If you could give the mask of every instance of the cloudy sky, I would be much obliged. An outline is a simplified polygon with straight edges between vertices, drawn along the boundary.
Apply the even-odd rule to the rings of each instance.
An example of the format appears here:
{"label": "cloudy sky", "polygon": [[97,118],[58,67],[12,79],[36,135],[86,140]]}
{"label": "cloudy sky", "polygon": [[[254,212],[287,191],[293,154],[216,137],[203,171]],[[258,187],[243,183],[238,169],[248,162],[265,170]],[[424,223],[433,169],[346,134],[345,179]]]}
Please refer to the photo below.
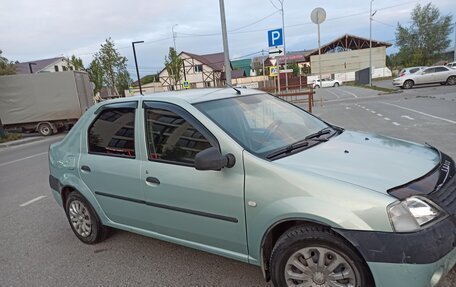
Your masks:
{"label": "cloudy sky", "polygon": [[[73,54],[82,58],[87,66],[105,38],[111,37],[121,53],[129,59],[128,66],[130,73],[134,74],[134,63],[131,42],[141,40],[146,43],[137,45],[137,55],[142,76],[161,70],[168,48],[173,45],[171,28],[175,25],[177,51],[182,50],[198,54],[223,52],[220,21],[219,0],[166,0],[122,0],[42,0],[38,1],[24,0],[1,0],[0,11],[0,48],[9,60],[29,61],[59,56],[69,56]],[[288,51],[311,49],[317,46],[317,28],[310,20],[310,13],[314,7],[323,7],[327,13],[327,19],[321,26],[322,43],[328,42],[346,33],[369,37],[369,0],[329,0],[325,1],[307,0],[284,0],[286,43]],[[271,2],[278,6],[278,0],[225,0],[225,6],[231,59],[261,55],[261,50],[267,49],[267,30],[281,27],[281,15]],[[384,0],[375,0],[372,5],[377,12],[374,17],[373,28],[373,39],[394,43],[395,26],[398,22],[404,25],[410,24],[410,12],[417,3],[424,5],[430,1]],[[444,14],[456,15],[456,7],[455,0],[435,0],[431,2]],[[396,51],[393,46],[388,52]]]}

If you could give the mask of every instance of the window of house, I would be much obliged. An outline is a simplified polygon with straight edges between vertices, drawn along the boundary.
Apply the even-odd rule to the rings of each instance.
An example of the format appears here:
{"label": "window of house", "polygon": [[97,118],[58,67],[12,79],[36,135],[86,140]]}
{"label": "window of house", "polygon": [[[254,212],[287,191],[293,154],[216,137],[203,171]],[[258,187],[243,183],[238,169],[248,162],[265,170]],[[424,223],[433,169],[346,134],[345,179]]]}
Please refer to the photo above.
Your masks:
{"label": "window of house", "polygon": [[194,68],[194,72],[197,73],[198,73],[203,71],[203,65],[195,65]]}
{"label": "window of house", "polygon": [[171,162],[186,165],[193,166],[196,154],[201,151],[214,146],[208,138],[207,133],[203,132],[193,124],[174,111],[160,108],[148,108],[145,110],[146,132],[146,137],[149,160],[154,160]]}
{"label": "window of house", "polygon": [[54,67],[55,72],[58,72],[59,70],[59,68],[56,64]]}
{"label": "window of house", "polygon": [[101,154],[111,156],[119,156],[133,158],[135,157],[135,136],[134,132],[135,110],[134,108],[113,108],[104,110],[100,114],[90,127],[88,133],[88,137],[89,153]]}
{"label": "window of house", "polygon": [[70,66],[69,68],[72,72],[74,70],[73,66]]}
{"label": "window of house", "polygon": [[67,71],[68,70],[66,66],[62,66],[62,70],[65,71]]}

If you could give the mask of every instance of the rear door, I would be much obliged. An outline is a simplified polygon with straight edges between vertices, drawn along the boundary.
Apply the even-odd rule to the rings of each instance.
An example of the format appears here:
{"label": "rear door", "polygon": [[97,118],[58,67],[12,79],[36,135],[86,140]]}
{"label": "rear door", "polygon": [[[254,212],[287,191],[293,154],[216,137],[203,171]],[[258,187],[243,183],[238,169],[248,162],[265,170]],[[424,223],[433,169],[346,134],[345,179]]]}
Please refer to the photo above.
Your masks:
{"label": "rear door", "polygon": [[135,136],[135,132],[137,124],[137,101],[113,104],[104,106],[97,111],[97,116],[88,129],[82,140],[82,150],[79,162],[80,176],[84,182],[94,194],[96,198],[106,215],[113,221],[118,223],[140,227],[145,227],[143,223],[143,205],[138,203],[144,201],[144,196],[139,183],[140,167],[140,162],[137,158],[138,150],[138,142]]}
{"label": "rear door", "polygon": [[236,156],[237,164],[232,168],[226,168],[219,171],[200,171],[195,169],[194,164],[195,155],[200,151],[210,147],[216,147],[223,151],[218,139],[204,126],[188,112],[181,107],[173,104],[158,102],[144,102],[144,128],[147,156],[142,162],[141,173],[141,187],[145,195],[147,210],[147,218],[151,230],[166,235],[233,252],[234,256],[239,259],[247,253],[247,247],[244,208],[244,171],[242,161],[242,149],[237,151],[229,150]]}
{"label": "rear door", "polygon": [[436,67],[435,69],[434,78],[434,82],[438,82],[442,83],[447,81],[449,74],[449,69],[445,67]]}

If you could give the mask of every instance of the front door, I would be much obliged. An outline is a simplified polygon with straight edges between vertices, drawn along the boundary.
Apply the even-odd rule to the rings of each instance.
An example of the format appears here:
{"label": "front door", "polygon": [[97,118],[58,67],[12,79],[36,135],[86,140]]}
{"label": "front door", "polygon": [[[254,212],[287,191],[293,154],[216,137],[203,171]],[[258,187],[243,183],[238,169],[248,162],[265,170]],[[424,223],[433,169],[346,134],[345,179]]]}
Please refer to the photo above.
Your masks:
{"label": "front door", "polygon": [[148,158],[142,162],[141,173],[141,183],[148,209],[147,214],[151,230],[173,237],[233,252],[238,256],[247,254],[244,208],[244,173],[241,156],[237,157],[237,164],[232,168],[219,171],[199,171],[194,168],[194,157],[200,151],[210,147],[216,147],[220,148],[217,139],[197,120],[182,108],[171,104],[152,102],[144,102],[145,138]]}
{"label": "front door", "polygon": [[117,223],[141,227],[145,227],[143,223],[141,211],[144,205],[138,203],[144,200],[143,191],[138,180],[140,173],[140,162],[137,158],[138,144],[135,139],[136,111],[137,102],[122,103],[104,106],[90,126],[86,135],[82,136],[82,150],[79,162],[80,175],[82,179],[92,192],[108,218]]}

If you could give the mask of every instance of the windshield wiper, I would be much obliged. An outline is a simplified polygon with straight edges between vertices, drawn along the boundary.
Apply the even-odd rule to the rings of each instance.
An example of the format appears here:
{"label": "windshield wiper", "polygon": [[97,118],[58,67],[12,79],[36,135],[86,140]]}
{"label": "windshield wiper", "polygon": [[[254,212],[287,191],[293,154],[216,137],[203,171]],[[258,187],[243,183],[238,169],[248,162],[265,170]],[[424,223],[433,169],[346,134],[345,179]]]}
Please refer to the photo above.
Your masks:
{"label": "windshield wiper", "polygon": [[305,139],[305,140],[309,140],[311,139],[321,141],[328,141],[328,139],[327,138],[319,139],[320,136],[331,133],[331,127],[327,127],[315,133],[308,135]]}
{"label": "windshield wiper", "polygon": [[266,157],[267,159],[271,159],[280,155],[289,153],[297,149],[309,146],[309,144],[306,139],[304,140],[302,140],[295,143],[287,146],[278,150],[268,154]]}

